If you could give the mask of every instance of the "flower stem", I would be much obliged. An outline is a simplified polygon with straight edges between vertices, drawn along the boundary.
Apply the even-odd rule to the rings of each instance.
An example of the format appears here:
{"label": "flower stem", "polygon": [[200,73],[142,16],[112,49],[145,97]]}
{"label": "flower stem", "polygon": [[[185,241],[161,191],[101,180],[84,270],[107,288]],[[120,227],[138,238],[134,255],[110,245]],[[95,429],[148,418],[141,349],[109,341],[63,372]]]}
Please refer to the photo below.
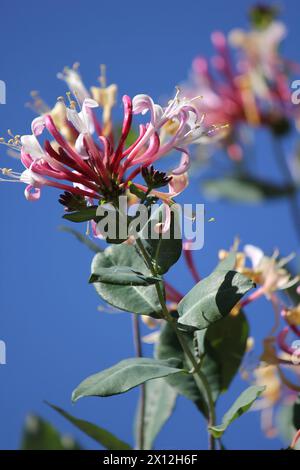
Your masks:
{"label": "flower stem", "polygon": [[[163,319],[165,319],[172,327],[176,335],[184,353],[191,365],[195,382],[202,394],[204,389],[206,397],[207,412],[208,418],[208,427],[215,425],[215,409],[214,402],[209,384],[206,377],[202,372],[193,353],[190,349],[184,336],[178,328],[176,322],[170,314],[166,304],[163,292],[161,288],[160,282],[156,282],[155,285],[158,297],[162,310]],[[138,237],[136,241],[138,247],[144,259],[145,263],[150,270],[153,276],[158,275],[151,261],[151,259],[142,242]],[[209,450],[215,450],[215,440],[208,429],[209,439]]]}
{"label": "flower stem", "polygon": [[[146,395],[146,388],[144,382],[140,387],[140,396],[138,413],[137,432],[137,450],[144,450],[144,433],[145,417]],[[133,337],[135,346],[136,357],[143,357],[140,328],[139,316],[135,314],[132,314]]]}

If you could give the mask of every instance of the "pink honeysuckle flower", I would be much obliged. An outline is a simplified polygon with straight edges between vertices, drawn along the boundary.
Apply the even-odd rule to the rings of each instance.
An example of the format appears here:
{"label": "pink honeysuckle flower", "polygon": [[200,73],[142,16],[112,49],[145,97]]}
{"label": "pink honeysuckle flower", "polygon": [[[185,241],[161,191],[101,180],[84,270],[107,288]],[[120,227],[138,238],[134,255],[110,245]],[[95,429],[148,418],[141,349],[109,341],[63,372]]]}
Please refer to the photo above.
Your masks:
{"label": "pink honeysuckle flower", "polygon": [[[252,28],[248,31],[237,29],[231,31],[227,37],[220,31],[214,32],[211,37],[216,53],[209,61],[203,57],[196,57],[193,62],[190,80],[182,85],[183,92],[190,100],[193,96],[202,95],[201,105],[196,101],[206,116],[206,125],[217,124],[229,124],[226,137],[221,142],[232,159],[242,159],[242,147],[246,143],[243,128],[266,126],[276,133],[282,133],[287,131],[291,123],[299,123],[299,109],[291,103],[291,76],[299,70],[299,66],[285,59],[279,52],[280,45],[287,33],[285,25],[273,19],[264,28]],[[235,49],[234,54],[231,53],[231,48]]]}
{"label": "pink honeysuckle flower", "polygon": [[[188,181],[186,172],[189,166],[189,156],[188,145],[201,139],[201,132],[202,119],[197,119],[198,113],[194,105],[194,100],[180,99],[178,90],[174,99],[165,109],[156,104],[146,95],[137,95],[132,102],[129,96],[123,96],[124,114],[122,130],[119,141],[115,147],[109,136],[103,135],[92,110],[99,105],[95,100],[83,95],[79,113],[73,100],[68,108],[63,102],[66,118],[76,134],[75,145],[67,140],[56,125],[50,113],[45,113],[32,121],[32,136],[16,136],[7,143],[1,142],[21,151],[21,161],[25,168],[25,172],[19,174],[9,169],[2,169],[3,180],[24,182],[28,185],[24,195],[30,200],[38,200],[43,186],[55,187],[76,196],[81,196],[90,202],[94,200],[114,201],[117,196],[125,192],[128,186],[144,167],[148,167],[161,157],[173,150],[181,152],[182,156],[180,164],[170,176],[169,193],[152,191],[165,202],[172,203],[172,199],[186,188]],[[140,126],[140,134],[134,143],[127,148],[125,143],[132,126],[133,114],[146,113],[149,109],[151,113],[151,121]],[[162,128],[170,118],[177,122],[177,131],[167,142],[161,143],[160,134]],[[40,138],[46,131],[51,135],[51,143],[47,138],[41,143]],[[140,189],[147,191],[146,187],[139,185]]]}

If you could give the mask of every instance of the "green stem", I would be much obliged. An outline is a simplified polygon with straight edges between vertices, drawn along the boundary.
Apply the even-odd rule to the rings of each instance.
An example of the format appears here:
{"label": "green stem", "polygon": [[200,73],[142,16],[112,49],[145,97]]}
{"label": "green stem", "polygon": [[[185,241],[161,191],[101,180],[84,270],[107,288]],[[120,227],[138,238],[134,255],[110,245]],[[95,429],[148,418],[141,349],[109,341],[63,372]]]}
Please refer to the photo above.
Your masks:
{"label": "green stem", "polygon": [[[186,341],[184,336],[177,327],[177,323],[170,314],[165,301],[164,295],[159,282],[158,281],[155,285],[158,297],[162,310],[163,318],[171,325],[186,356],[192,367],[192,372],[196,383],[202,395],[204,389],[206,395],[208,420],[208,426],[214,426],[216,417],[214,402],[209,384],[206,377],[200,369],[195,357]],[[136,241],[138,247],[144,259],[145,263],[150,270],[153,276],[158,275],[153,265],[150,257],[141,240],[137,238]],[[215,439],[208,430],[209,438],[209,446],[210,450],[215,450]]]}
{"label": "green stem", "polygon": [[[138,450],[144,450],[144,437],[145,417],[146,395],[146,390],[145,383],[140,386],[140,392],[141,390],[140,396],[138,413],[137,432],[137,446]],[[136,357],[143,357],[142,348],[140,328],[139,319],[138,315],[132,313],[133,335],[136,353]]]}

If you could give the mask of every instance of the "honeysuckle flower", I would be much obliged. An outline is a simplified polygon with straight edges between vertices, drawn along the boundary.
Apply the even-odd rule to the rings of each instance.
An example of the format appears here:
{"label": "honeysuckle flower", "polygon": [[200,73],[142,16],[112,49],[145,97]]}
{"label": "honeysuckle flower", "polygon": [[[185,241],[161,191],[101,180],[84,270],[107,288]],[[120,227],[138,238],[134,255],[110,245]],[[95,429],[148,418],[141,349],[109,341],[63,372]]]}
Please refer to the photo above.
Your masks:
{"label": "honeysuckle flower", "polygon": [[274,418],[275,411],[279,406],[285,402],[289,402],[293,403],[297,397],[299,386],[291,381],[285,374],[283,368],[297,376],[297,366],[293,365],[290,354],[283,350],[276,352],[276,337],[267,337],[264,341],[263,346],[263,350],[258,367],[256,367],[253,373],[253,380],[256,385],[265,387],[265,389],[254,405],[252,409],[261,412],[261,426],[266,436],[271,438],[276,436],[278,432]]}
{"label": "honeysuckle flower", "polygon": [[101,106],[103,110],[103,114],[102,118],[104,127],[110,124],[111,116],[111,112],[116,103],[117,87],[114,83],[106,87],[91,87],[91,94],[94,100]]}
{"label": "honeysuckle flower", "polygon": [[[265,126],[271,129],[275,134],[281,134],[287,131],[293,121],[297,125],[299,121],[299,112],[298,107],[292,105],[290,87],[292,74],[299,70],[298,66],[282,57],[279,51],[280,46],[287,33],[286,27],[282,22],[275,20],[275,16],[270,15],[268,20],[261,28],[253,27],[248,31],[237,29],[231,31],[227,37],[220,31],[214,32],[211,37],[216,53],[209,61],[200,55],[194,59],[189,80],[182,85],[184,95],[190,99],[199,95],[203,96],[201,103],[195,100],[195,104],[205,115],[206,125],[217,124],[228,124],[227,132],[223,132],[223,138],[220,142],[225,148],[229,156],[234,160],[240,160],[243,155],[243,148],[247,143],[245,136],[245,131],[258,126]],[[231,48],[235,49],[235,55],[231,54]]]}
{"label": "honeysuckle flower", "polygon": [[92,86],[89,91],[84,84],[81,76],[79,73],[79,64],[75,63],[72,68],[66,67],[65,68],[62,73],[58,74],[58,78],[59,78],[65,81],[70,91],[75,97],[81,106],[83,102],[91,98],[96,101],[103,110],[102,118],[103,126],[101,130],[103,135],[107,136],[111,134],[112,130],[111,116],[112,110],[116,103],[117,91],[117,84],[111,84],[107,86],[106,79],[106,67],[102,64],[100,68],[101,73],[99,78],[100,86]]}
{"label": "honeysuckle flower", "polygon": [[[182,156],[181,163],[176,172],[185,172],[189,167],[189,154],[188,147],[193,144],[211,142],[217,132],[216,125],[206,130],[203,125],[204,114],[199,111],[195,103],[199,97],[194,97],[190,99],[180,96],[181,91],[178,87],[174,98],[169,103],[167,107],[163,108],[159,105],[155,104],[151,97],[147,95],[137,95],[133,100],[133,113],[145,115],[149,110],[151,118],[150,124],[147,128],[144,138],[160,130],[160,136],[165,137],[164,126],[168,125],[172,121],[175,129],[170,139],[165,142],[164,139],[160,139],[162,143],[158,152],[157,158],[163,156],[176,149],[182,152]],[[140,145],[144,144],[142,138]],[[142,162],[145,158],[139,160]]]}
{"label": "honeysuckle flower", "polygon": [[293,254],[285,258],[278,259],[279,254],[276,250],[272,257],[267,257],[260,248],[250,245],[246,245],[244,248],[244,252],[247,258],[249,258],[252,264],[252,269],[249,271],[245,270],[244,273],[249,275],[253,280],[262,286],[262,291],[266,296],[270,296],[274,291],[279,290],[286,289],[294,285],[299,281],[299,277],[292,278],[289,272],[284,267],[294,256]]}
{"label": "honeysuckle flower", "polygon": [[261,83],[262,78],[274,80],[274,68],[282,63],[282,59],[279,53],[279,48],[283,40],[287,34],[287,30],[284,24],[279,21],[273,21],[266,28],[256,29],[245,31],[241,29],[234,29],[229,34],[229,43],[236,48],[241,49],[248,59],[249,64],[243,64],[249,67],[249,71],[253,80],[253,84],[257,93],[262,92],[261,97],[269,96],[269,89],[266,83]]}
{"label": "honeysuckle flower", "polygon": [[[190,115],[196,116],[197,112],[191,101],[179,98],[177,93],[173,101],[165,108],[155,105],[148,95],[139,95],[132,100],[127,96],[123,96],[124,116],[121,136],[118,143],[115,147],[111,138],[102,134],[102,128],[92,111],[98,106],[97,101],[87,96],[75,71],[68,70],[65,77],[71,88],[73,83],[77,101],[82,102],[78,111],[78,105],[68,94],[69,106],[60,98],[59,105],[64,107],[64,114],[76,137],[75,142],[69,142],[57,126],[51,113],[44,113],[32,121],[32,135],[13,137],[7,144],[20,151],[21,161],[25,168],[25,172],[20,174],[4,168],[2,172],[5,180],[19,181],[28,184],[24,195],[30,200],[38,200],[43,186],[51,186],[65,191],[66,196],[60,200],[68,198],[71,203],[71,198],[68,194],[77,198],[81,195],[89,206],[94,200],[115,201],[118,195],[125,193],[134,178],[140,174],[142,169],[151,165],[162,156],[173,150],[181,152],[182,156],[180,164],[168,177],[169,192],[165,193],[155,190],[150,193],[166,202],[166,230],[170,220],[169,205],[173,203],[173,198],[180,194],[188,184],[187,170],[189,166],[188,144],[199,137],[197,118],[190,119]],[[150,122],[140,126],[140,134],[134,143],[126,149],[125,142],[131,129],[133,114],[146,111],[151,109],[152,117]],[[159,135],[162,127],[170,118],[178,121],[178,129],[168,142],[161,144]],[[52,140],[45,139],[42,146],[40,138],[47,130]],[[81,99],[79,100],[75,88],[81,92]],[[147,192],[148,188],[138,185],[141,190]],[[93,134],[95,130],[96,139]]]}
{"label": "honeysuckle flower", "polygon": [[82,155],[88,158],[88,154],[85,148],[84,140],[89,139],[89,135],[93,133],[95,129],[94,125],[94,121],[90,111],[94,108],[98,108],[98,104],[96,101],[89,98],[85,98],[83,102],[81,111],[78,113],[75,108],[67,108],[67,118],[69,121],[79,133],[75,143],[75,149]]}
{"label": "honeysuckle flower", "polygon": [[[271,301],[275,315],[275,323],[272,331],[277,329],[280,315],[280,311],[282,308],[282,303],[277,293],[278,290],[284,290],[299,283],[299,275],[292,278],[290,273],[283,267],[294,257],[294,254],[284,258],[278,258],[280,254],[276,250],[272,257],[267,257],[261,249],[253,245],[245,245],[244,251],[237,251],[239,242],[237,239],[234,248],[236,255],[236,262],[235,269],[249,278],[259,287],[252,293],[236,305],[232,311],[232,315],[237,315],[241,309],[263,296]],[[219,258],[223,259],[227,257],[229,252],[225,250],[219,250]],[[248,258],[251,263],[251,268],[245,264]]]}
{"label": "honeysuckle flower", "polygon": [[85,99],[90,98],[89,92],[85,86],[81,77],[78,70],[79,68],[79,63],[75,63],[72,68],[66,66],[63,71],[57,74],[57,77],[62,80],[65,81],[69,89],[79,102],[81,105]]}
{"label": "honeysuckle flower", "polygon": [[272,438],[276,436],[278,432],[274,422],[274,408],[280,401],[282,397],[282,384],[279,376],[277,367],[274,365],[261,364],[254,372],[255,380],[255,384],[259,386],[265,386],[265,390],[262,392],[261,397],[257,400],[251,410],[261,411],[261,427],[267,437]]}
{"label": "honeysuckle flower", "polygon": [[[51,109],[39,95],[38,92],[34,91],[35,92],[31,92],[32,101],[26,104],[28,107],[33,110],[35,114],[40,116],[34,120],[32,124],[33,129],[38,123],[46,115],[50,115],[60,132],[67,141],[73,146],[78,135],[77,131],[69,121],[68,121],[66,113],[67,108],[63,102],[63,98],[57,101],[54,107]],[[55,142],[51,143],[55,146]]]}

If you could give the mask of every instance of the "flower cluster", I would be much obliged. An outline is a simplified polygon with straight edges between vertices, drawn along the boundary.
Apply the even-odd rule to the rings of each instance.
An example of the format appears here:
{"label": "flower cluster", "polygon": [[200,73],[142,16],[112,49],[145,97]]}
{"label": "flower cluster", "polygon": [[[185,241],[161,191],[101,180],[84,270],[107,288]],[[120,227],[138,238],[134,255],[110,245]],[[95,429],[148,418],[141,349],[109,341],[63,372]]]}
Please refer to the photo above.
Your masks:
{"label": "flower cluster", "polygon": [[269,128],[276,134],[283,134],[288,130],[292,121],[299,122],[299,113],[298,108],[292,105],[290,87],[291,75],[299,70],[299,66],[282,57],[279,52],[280,45],[287,33],[285,25],[280,21],[276,19],[276,11],[271,7],[263,7],[259,6],[252,9],[251,14],[252,26],[249,32],[239,29],[232,30],[227,37],[220,31],[212,33],[211,38],[217,54],[212,57],[210,64],[206,58],[201,56],[194,58],[190,81],[183,85],[184,93],[190,97],[201,94],[204,98],[200,108],[206,113],[206,124],[229,124],[226,138],[223,142],[230,157],[236,160],[242,157],[242,139],[241,124],[250,127],[265,126]]}
{"label": "flower cluster", "polygon": [[[182,98],[179,90],[166,107],[155,104],[149,96],[142,94],[136,96],[132,99],[128,96],[123,96],[124,115],[121,134],[115,144],[111,113],[115,101],[116,89],[115,84],[105,88],[92,87],[90,94],[84,85],[76,67],[71,69],[67,68],[59,77],[64,79],[70,88],[67,105],[64,99],[60,98],[52,111],[40,106],[40,100],[35,100],[42,110],[42,115],[33,120],[31,127],[32,135],[12,136],[8,142],[1,141],[13,149],[20,151],[20,158],[25,170],[20,174],[8,168],[2,168],[3,180],[8,181],[22,182],[26,184],[25,195],[28,200],[34,201],[40,198],[41,188],[48,185],[67,192],[60,200],[69,202],[67,207],[82,203],[79,198],[90,201],[114,202],[118,195],[125,193],[132,180],[162,157],[175,150],[182,154],[181,161],[178,167],[174,169],[166,179],[162,178],[162,186],[168,181],[170,188],[169,194],[157,194],[167,201],[182,191],[187,185],[187,171],[189,167],[189,145],[209,138],[202,125],[202,116],[195,105],[195,101]],[[139,126],[139,134],[131,144],[127,146],[127,140],[132,130],[133,115],[149,114],[149,121]],[[171,121],[177,126],[174,134],[167,140],[163,130],[165,125]],[[104,110],[101,124],[96,113],[98,106]],[[139,189],[146,192],[148,188],[139,184]],[[44,137],[45,130],[51,138]],[[157,182],[153,187],[158,188]]]}

